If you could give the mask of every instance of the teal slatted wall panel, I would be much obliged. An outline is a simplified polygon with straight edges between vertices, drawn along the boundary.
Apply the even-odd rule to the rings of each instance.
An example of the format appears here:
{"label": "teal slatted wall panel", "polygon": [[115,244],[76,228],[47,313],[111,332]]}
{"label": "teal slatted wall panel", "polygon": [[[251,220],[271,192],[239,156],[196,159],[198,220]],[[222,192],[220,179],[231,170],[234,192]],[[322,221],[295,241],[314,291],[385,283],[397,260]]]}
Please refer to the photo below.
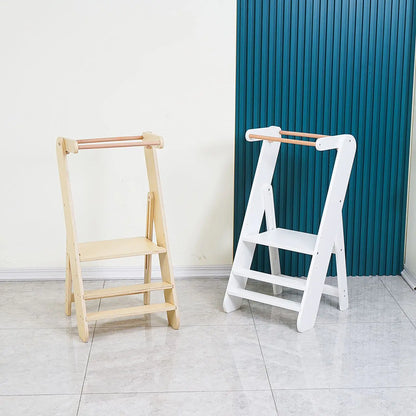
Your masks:
{"label": "teal slatted wall panel", "polygon": [[[244,134],[247,129],[277,124],[285,129],[331,134],[350,133],[357,138],[357,154],[344,207],[344,222],[348,275],[384,275],[399,274],[403,265],[404,232],[414,55],[416,6],[412,0],[238,0],[237,18],[236,144],[235,195],[235,244],[238,239],[261,144],[245,142]],[[335,155],[302,147],[283,145],[274,182],[278,226],[308,232],[317,232]],[[308,256],[284,252],[281,256],[283,272],[292,275],[306,275],[309,264]],[[253,266],[261,270],[268,270],[267,250],[259,249]],[[331,264],[330,273],[335,271]]]}

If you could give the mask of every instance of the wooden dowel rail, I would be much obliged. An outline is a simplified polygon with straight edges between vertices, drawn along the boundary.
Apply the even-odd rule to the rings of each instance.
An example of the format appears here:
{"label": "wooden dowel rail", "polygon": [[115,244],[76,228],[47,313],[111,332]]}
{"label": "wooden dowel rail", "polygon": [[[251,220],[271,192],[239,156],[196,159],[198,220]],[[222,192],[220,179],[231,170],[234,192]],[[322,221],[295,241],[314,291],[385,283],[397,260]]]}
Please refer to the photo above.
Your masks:
{"label": "wooden dowel rail", "polygon": [[97,138],[85,139],[77,140],[78,144],[91,143],[113,142],[122,141],[124,141],[143,140],[143,136],[126,136],[122,137],[117,137],[101,138]]}
{"label": "wooden dowel rail", "polygon": [[326,135],[317,134],[311,133],[299,132],[289,131],[285,131],[281,130],[280,133],[282,135],[293,136],[304,137],[313,138],[317,138],[326,137]]}
{"label": "wooden dowel rail", "polygon": [[99,143],[83,144],[79,144],[78,147],[79,150],[90,149],[114,148],[127,147],[134,147],[138,146],[142,147],[151,146],[159,146],[161,142],[157,141],[149,141],[143,142],[135,141],[137,142],[132,142],[124,143],[126,142],[116,143],[118,142],[110,143]]}
{"label": "wooden dowel rail", "polygon": [[284,143],[300,145],[307,146],[316,147],[316,146],[315,142],[309,141],[304,141],[292,139],[283,138],[279,137],[264,136],[262,135],[250,134],[249,137],[251,138],[270,141],[275,141]]}
{"label": "wooden dowel rail", "polygon": [[79,150],[90,149],[118,148],[127,147],[143,147],[147,148],[152,147],[162,149],[164,145],[163,138],[149,132],[144,132],[142,135],[138,136],[111,137],[105,138],[81,139],[77,140],[62,138],[62,145],[66,153],[78,153]]}

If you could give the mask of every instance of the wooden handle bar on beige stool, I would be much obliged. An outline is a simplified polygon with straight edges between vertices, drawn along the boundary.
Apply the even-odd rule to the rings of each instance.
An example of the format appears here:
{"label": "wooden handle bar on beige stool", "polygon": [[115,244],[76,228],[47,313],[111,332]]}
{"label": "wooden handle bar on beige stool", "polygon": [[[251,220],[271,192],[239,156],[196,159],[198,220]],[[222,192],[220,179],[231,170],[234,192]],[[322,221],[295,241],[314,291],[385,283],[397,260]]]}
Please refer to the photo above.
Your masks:
{"label": "wooden handle bar on beige stool", "polygon": [[[70,315],[73,301],[75,305],[79,335],[82,341],[87,342],[89,337],[88,322],[103,319],[134,316],[156,312],[166,312],[169,325],[175,329],[179,329],[179,320],[172,267],[168,243],[161,188],[156,153],[156,149],[163,149],[163,139],[159,136],[146,132],[139,136],[116,137],[76,140],[66,139],[61,137],[57,139],[57,155],[63,202],[67,238],[66,259],[66,314]],[[79,242],[77,237],[71,189],[68,172],[67,156],[71,153],[76,155],[80,150],[95,149],[122,148],[125,147],[144,147],[145,158],[149,187],[147,202],[146,229],[145,236],[112,240],[88,242]],[[83,281],[81,271],[81,262],[108,259],[145,255],[144,283],[127,286],[86,291],[83,287]],[[96,299],[129,295],[144,294],[144,304],[140,306],[86,313],[86,301]],[[151,258],[156,253],[159,257],[162,278],[161,282],[151,282]],[[150,291],[164,290],[165,303],[155,304],[150,304]],[[156,235],[156,241],[153,241],[153,228]]]}

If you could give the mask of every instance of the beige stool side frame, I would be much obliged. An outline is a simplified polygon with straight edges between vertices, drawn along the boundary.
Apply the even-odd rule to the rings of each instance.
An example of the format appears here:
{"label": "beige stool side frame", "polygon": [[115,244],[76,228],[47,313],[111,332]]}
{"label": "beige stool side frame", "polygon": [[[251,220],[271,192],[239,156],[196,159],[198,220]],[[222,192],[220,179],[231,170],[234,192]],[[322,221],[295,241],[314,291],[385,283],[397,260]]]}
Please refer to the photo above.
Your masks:
{"label": "beige stool side frame", "polygon": [[86,318],[86,307],[84,297],[84,291],[80,264],[75,221],[73,213],[73,203],[69,180],[68,166],[66,156],[69,152],[66,147],[66,142],[64,138],[57,138],[57,152],[58,164],[61,187],[64,209],[64,213],[67,236],[66,259],[66,291],[65,310],[67,315],[71,314],[72,288],[72,284],[74,289],[74,300],[76,308],[78,331],[80,337],[85,343],[89,338],[88,324]]}
{"label": "beige stool side frame", "polygon": [[[88,321],[118,317],[134,316],[149,313],[166,311],[169,325],[174,329],[178,329],[180,324],[178,315],[176,293],[172,266],[170,257],[157,159],[155,148],[163,148],[163,142],[161,138],[150,133],[143,133],[142,136],[121,137],[97,139],[73,140],[61,138],[57,138],[57,154],[67,236],[66,245],[65,314],[71,315],[72,301],[75,305],[79,336],[85,343],[89,340]],[[149,186],[147,205],[146,236],[143,237],[85,243],[79,243],[77,237],[67,160],[67,155],[83,149],[95,149],[140,146],[144,147]],[[81,272],[81,261],[88,261],[130,256],[145,255],[145,265],[144,284],[88,291],[84,290]],[[144,294],[144,305],[135,307],[86,313],[86,300],[129,295],[134,294]],[[151,274],[152,254],[159,254],[162,282],[151,283]],[[164,290],[165,304],[150,304],[150,292],[154,290]],[[156,235],[156,245],[153,241],[153,227]]]}

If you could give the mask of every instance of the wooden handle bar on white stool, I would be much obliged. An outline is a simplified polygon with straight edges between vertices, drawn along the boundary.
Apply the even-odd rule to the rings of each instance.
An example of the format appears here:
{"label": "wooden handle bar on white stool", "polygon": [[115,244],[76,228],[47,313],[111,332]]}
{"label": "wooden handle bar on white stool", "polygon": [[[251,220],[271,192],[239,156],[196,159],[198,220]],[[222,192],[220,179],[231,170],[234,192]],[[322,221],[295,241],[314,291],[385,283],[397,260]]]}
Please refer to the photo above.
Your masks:
{"label": "wooden handle bar on white stool", "polygon": [[[304,141],[298,140],[279,137],[267,136],[254,134],[250,134],[249,137],[253,139],[265,140],[270,141],[275,141],[285,143],[300,145],[307,146],[316,147],[315,142],[309,141]],[[309,133],[301,132],[285,131],[281,130],[280,133],[285,135],[302,137],[318,139],[318,138],[327,137],[324,135]]]}

